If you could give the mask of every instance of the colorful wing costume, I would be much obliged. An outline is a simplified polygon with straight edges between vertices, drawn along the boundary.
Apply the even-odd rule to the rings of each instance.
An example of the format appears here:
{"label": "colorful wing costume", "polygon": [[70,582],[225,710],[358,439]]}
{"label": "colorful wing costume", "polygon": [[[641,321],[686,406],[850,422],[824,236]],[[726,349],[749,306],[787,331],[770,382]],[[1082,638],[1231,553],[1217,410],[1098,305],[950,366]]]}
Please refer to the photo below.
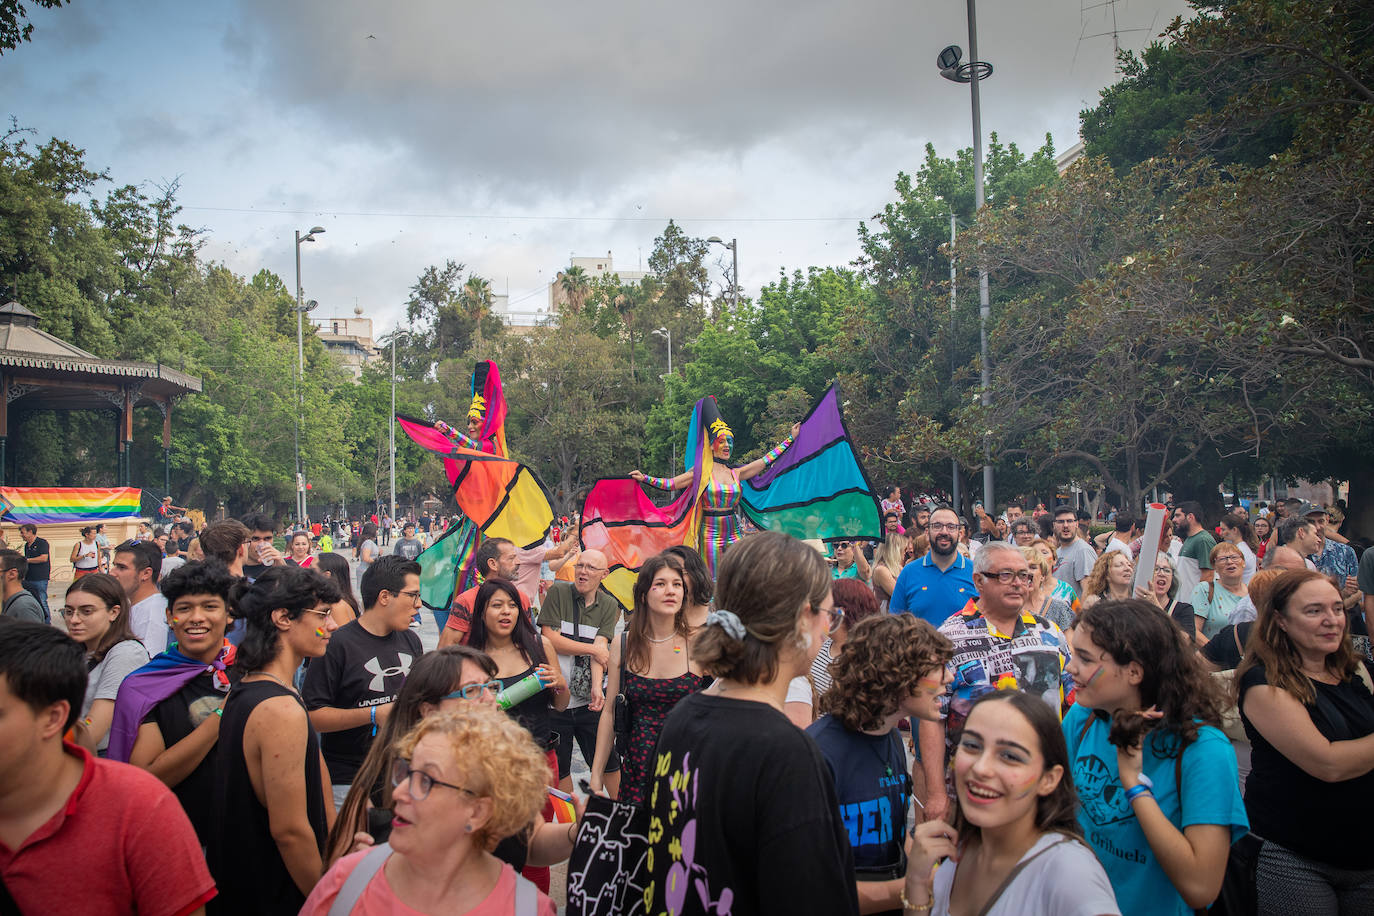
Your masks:
{"label": "colorful wing costume", "polygon": [[[689,429],[686,469],[693,473],[692,483],[665,507],[654,506],[638,482],[623,478],[598,480],[588,495],[582,509],[581,536],[584,549],[597,549],[606,554],[610,571],[603,585],[626,608],[631,607],[633,585],[642,562],[672,545],[688,544],[710,556],[714,542],[740,530],[738,522],[720,506],[733,505],[712,478],[713,460],[711,444],[718,434],[728,434],[713,397],[697,401]],[[840,411],[837,391],[833,386],[812,408],[790,447],[772,452],[765,471],[740,486],[738,503],[750,522],[762,529],[783,531],[799,538],[881,538],[881,519],[875,494],[849,440]]]}
{"label": "colorful wing costume", "polygon": [[542,543],[553,520],[551,505],[542,484],[529,468],[507,457],[504,423],[507,411],[496,364],[489,361],[479,363],[473,375],[473,408],[484,419],[479,440],[474,440],[442,422],[433,423],[397,414],[396,421],[414,442],[444,458],[445,469],[463,518],[418,557],[422,570],[422,600],[430,609],[447,610],[453,594],[472,584],[471,557],[481,537],[504,537],[523,549]]}

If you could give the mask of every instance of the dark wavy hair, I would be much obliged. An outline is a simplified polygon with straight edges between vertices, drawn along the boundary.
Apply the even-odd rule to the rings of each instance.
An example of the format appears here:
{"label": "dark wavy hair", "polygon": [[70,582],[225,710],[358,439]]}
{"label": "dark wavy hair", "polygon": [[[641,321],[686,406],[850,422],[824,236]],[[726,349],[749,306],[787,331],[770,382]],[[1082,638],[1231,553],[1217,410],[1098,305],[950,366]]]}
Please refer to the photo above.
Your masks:
{"label": "dark wavy hair", "polygon": [[424,654],[415,661],[403,684],[384,725],[379,726],[379,731],[354,778],[349,792],[339,811],[326,844],[326,865],[346,854],[352,845],[354,833],[367,830],[367,805],[370,796],[378,808],[390,808],[392,787],[388,778],[395,755],[395,746],[422,718],[421,707],[427,703],[436,706],[459,686],[463,663],[468,660],[479,666],[489,678],[496,678],[497,664],[485,653],[466,645],[449,645]]}
{"label": "dark wavy hair", "polygon": [[919,680],[948,663],[953,653],[953,643],[927,622],[908,614],[877,615],[863,620],[851,629],[840,653],[832,666],[832,685],[820,697],[819,710],[833,716],[852,732],[874,729],[917,689]]}
{"label": "dark wavy hair", "polygon": [[[1045,771],[1060,765],[1062,772],[1058,786],[1050,793],[1037,799],[1035,826],[1041,834],[1059,832],[1083,841],[1083,835],[1077,819],[1078,796],[1074,785],[1067,744],[1057,711],[1038,696],[1015,690],[1000,690],[983,694],[971,705],[965,727],[972,718],[975,710],[984,703],[1002,702],[1009,703],[1026,719],[1037,736]],[[951,823],[958,833],[958,842],[961,849],[967,850],[967,844],[981,829],[964,819],[961,805],[957,806]],[[1164,618],[1155,610],[1156,617]]]}
{"label": "dark wavy hair", "polygon": [[[642,566],[633,588],[633,609],[625,629],[626,637],[625,654],[621,661],[622,669],[638,673],[647,673],[650,660],[648,594],[655,576],[665,568],[674,571],[683,579],[685,599],[690,588],[682,557],[676,553],[666,551],[647,560]],[[677,633],[685,637],[689,635],[685,616],[686,600],[680,605],[674,617],[674,625]]]}
{"label": "dark wavy hair", "polygon": [[303,613],[321,604],[331,605],[340,600],[339,590],[331,580],[312,569],[278,563],[269,568],[250,585],[243,581],[238,583],[231,598],[245,624],[245,634],[238,648],[235,669],[245,672],[257,670],[274,660],[279,651],[279,632],[271,616],[276,609],[285,609],[289,621],[299,619]]}
{"label": "dark wavy hair", "polygon": [[517,607],[516,624],[511,636],[512,641],[522,654],[526,661],[533,665],[548,664],[542,640],[522,602],[517,588],[511,581],[497,577],[493,577],[486,580],[479,588],[474,602],[467,644],[480,651],[486,651],[489,637],[485,617],[485,611],[493,595],[500,591],[509,596]]}
{"label": "dark wavy hair", "polygon": [[[1246,642],[1244,655],[1234,674],[1234,683],[1238,686],[1244,673],[1253,667],[1262,667],[1267,684],[1287,692],[1305,705],[1315,702],[1315,692],[1310,679],[1301,671],[1301,659],[1290,637],[1279,625],[1279,621],[1298,609],[1289,607],[1297,591],[1307,583],[1320,580],[1337,588],[1329,577],[1315,570],[1285,570],[1274,579],[1267,592],[1253,596],[1257,610],[1257,619]],[[1340,646],[1325,658],[1325,668],[1344,683],[1356,676],[1359,659],[1353,648],[1348,613]]]}
{"label": "dark wavy hair", "polygon": [[1122,666],[1137,662],[1144,673],[1139,688],[1142,708],[1157,707],[1163,714],[1161,719],[1147,720],[1134,710],[1121,710],[1113,715],[1108,737],[1109,742],[1121,748],[1139,742],[1148,729],[1154,751],[1161,757],[1180,756],[1185,746],[1195,740],[1201,725],[1220,726],[1226,699],[1179,628],[1152,603],[1133,599],[1103,599],[1078,616],[1078,629],[1087,631],[1093,642]]}

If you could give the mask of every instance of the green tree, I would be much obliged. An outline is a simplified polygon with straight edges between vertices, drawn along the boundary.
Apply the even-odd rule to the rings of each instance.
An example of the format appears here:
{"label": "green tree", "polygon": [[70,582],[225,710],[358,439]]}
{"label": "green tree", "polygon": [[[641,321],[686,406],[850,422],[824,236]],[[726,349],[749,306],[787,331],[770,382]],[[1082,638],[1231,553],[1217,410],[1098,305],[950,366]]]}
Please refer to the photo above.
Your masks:
{"label": "green tree", "polygon": [[[0,53],[17,48],[20,43],[30,41],[34,26],[28,20],[28,14],[25,4],[22,0],[0,0]],[[67,0],[31,0],[38,8],[52,9],[59,8]]]}

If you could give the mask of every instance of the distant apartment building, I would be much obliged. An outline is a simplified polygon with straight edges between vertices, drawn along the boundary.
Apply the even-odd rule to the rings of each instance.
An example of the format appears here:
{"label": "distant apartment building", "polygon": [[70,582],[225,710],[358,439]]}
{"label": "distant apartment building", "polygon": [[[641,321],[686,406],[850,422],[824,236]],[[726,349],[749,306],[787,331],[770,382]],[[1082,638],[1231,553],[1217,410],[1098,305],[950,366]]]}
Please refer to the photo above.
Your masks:
{"label": "distant apartment building", "polygon": [[622,283],[636,283],[648,276],[648,272],[643,270],[615,269],[612,254],[609,250],[604,257],[572,257],[569,267],[559,271],[549,288],[548,297],[548,313],[555,316],[569,305],[569,298],[561,282],[566,269],[581,267],[589,281],[610,274],[617,274]]}
{"label": "distant apartment building", "polygon": [[362,317],[363,309],[357,306],[352,317],[329,317],[312,320],[318,338],[330,352],[337,355],[356,380],[361,378],[363,367],[380,355],[374,341],[372,319]]}

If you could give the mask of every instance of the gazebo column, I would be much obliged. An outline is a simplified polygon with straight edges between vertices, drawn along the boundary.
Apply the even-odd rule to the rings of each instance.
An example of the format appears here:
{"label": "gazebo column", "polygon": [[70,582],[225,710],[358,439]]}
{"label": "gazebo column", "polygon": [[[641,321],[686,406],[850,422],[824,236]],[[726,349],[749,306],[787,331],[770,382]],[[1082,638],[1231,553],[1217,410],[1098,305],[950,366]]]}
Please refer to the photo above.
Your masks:
{"label": "gazebo column", "polygon": [[10,379],[8,374],[0,373],[0,485],[5,485],[6,464],[7,460],[8,416],[8,410]]}
{"label": "gazebo column", "polygon": [[171,426],[171,408],[173,399],[169,397],[164,401],[158,401],[157,405],[163,414],[162,444],[164,456],[164,496],[171,496],[170,483]]}
{"label": "gazebo column", "polygon": [[131,486],[131,464],[133,437],[133,409],[134,403],[132,390],[128,385],[122,387],[123,399],[120,420],[120,432],[121,440],[120,445],[121,461],[120,486]]}

